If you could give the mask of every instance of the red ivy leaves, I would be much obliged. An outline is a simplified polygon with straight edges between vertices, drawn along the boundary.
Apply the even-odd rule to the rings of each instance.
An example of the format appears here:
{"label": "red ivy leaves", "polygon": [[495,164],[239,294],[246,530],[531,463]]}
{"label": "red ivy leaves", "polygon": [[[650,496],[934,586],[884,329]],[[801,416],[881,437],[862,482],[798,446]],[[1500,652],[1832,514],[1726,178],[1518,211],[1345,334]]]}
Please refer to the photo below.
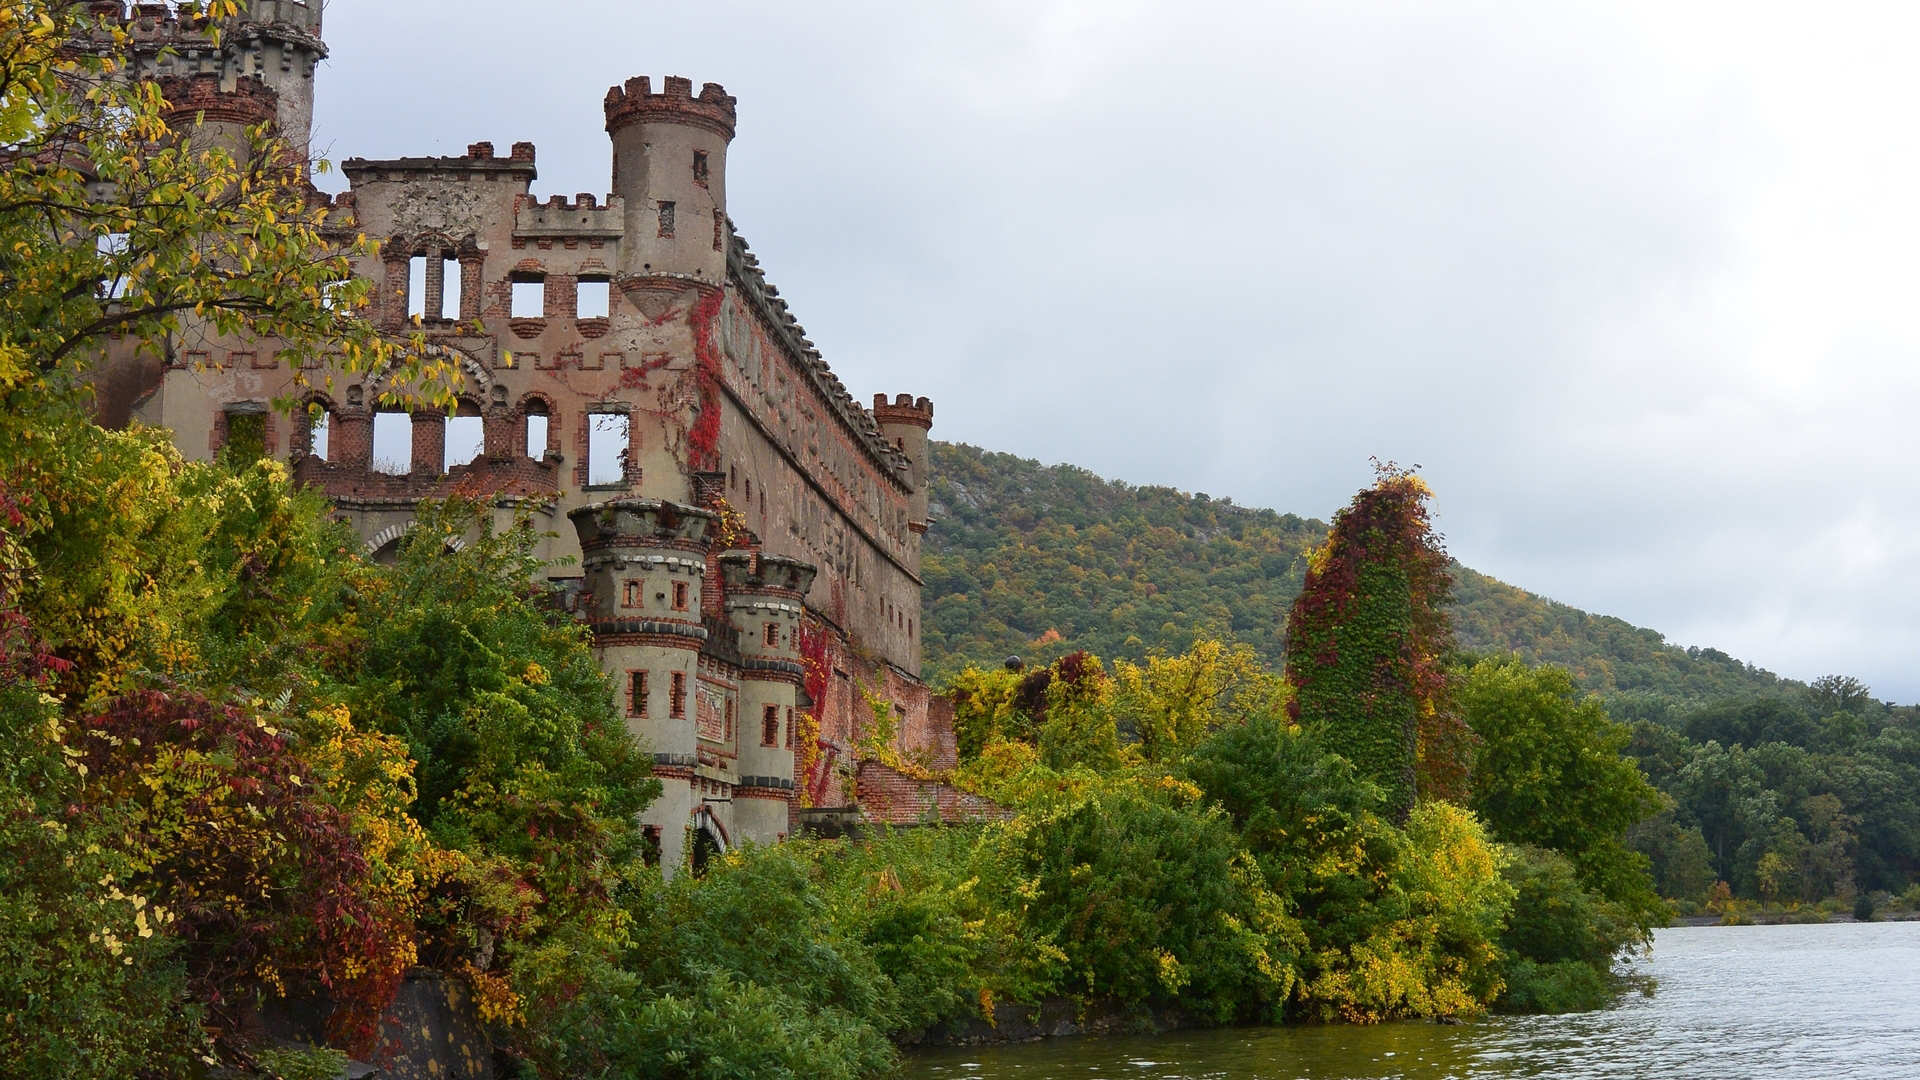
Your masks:
{"label": "red ivy leaves", "polygon": [[[1322,720],[1347,714],[1350,723],[1393,726],[1395,716],[1412,716],[1414,723],[1405,764],[1420,795],[1461,802],[1465,799],[1471,735],[1451,708],[1446,658],[1452,648],[1452,628],[1445,607],[1451,596],[1450,560],[1432,526],[1427,504],[1432,491],[1412,471],[1376,462],[1377,479],[1337,515],[1326,545],[1315,557],[1288,620],[1287,674],[1298,692],[1287,708],[1292,719]],[[1367,590],[1382,588],[1389,581],[1406,589],[1408,605],[1401,615],[1387,615]],[[1369,763],[1380,778],[1394,787],[1398,771],[1383,760]],[[1415,792],[1411,787],[1397,793],[1404,811]],[[1375,734],[1389,744],[1400,737],[1384,730]],[[1346,748],[1368,757],[1367,747]]]}
{"label": "red ivy leaves", "polygon": [[720,429],[720,382],[722,371],[718,348],[714,339],[717,320],[724,296],[719,289],[704,292],[691,314],[699,392],[699,414],[688,434],[688,468],[694,471],[718,469],[718,441]]}

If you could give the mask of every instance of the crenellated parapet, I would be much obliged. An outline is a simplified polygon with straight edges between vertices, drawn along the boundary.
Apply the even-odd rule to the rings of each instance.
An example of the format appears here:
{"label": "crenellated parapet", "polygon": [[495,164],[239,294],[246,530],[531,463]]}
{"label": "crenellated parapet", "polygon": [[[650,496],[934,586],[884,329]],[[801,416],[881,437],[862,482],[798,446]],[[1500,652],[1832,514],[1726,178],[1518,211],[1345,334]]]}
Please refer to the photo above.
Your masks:
{"label": "crenellated parapet", "polygon": [[116,0],[92,0],[86,8],[97,24],[93,34],[76,46],[118,56],[125,62],[125,73],[136,78],[216,76],[222,91],[231,94],[245,82],[262,83],[276,94],[276,117],[280,136],[304,156],[310,135],[313,106],[313,82],[318,64],[329,55],[321,34],[323,13],[321,0],[253,0],[240,15],[216,23],[203,17],[181,17],[169,3],[135,3],[129,8]]}
{"label": "crenellated parapet", "polygon": [[911,394],[899,394],[890,404],[886,394],[875,394],[873,411],[874,420],[884,429],[889,426],[899,424],[919,427],[929,431],[933,423],[933,406],[927,397],[914,398]]}
{"label": "crenellated parapet", "polygon": [[649,76],[637,76],[609,90],[604,101],[607,132],[612,135],[634,124],[665,123],[700,127],[730,141],[734,136],[737,118],[735,97],[727,94],[720,84],[707,82],[697,97],[692,94],[692,80],[676,76],[665,77],[662,93],[653,93]]}

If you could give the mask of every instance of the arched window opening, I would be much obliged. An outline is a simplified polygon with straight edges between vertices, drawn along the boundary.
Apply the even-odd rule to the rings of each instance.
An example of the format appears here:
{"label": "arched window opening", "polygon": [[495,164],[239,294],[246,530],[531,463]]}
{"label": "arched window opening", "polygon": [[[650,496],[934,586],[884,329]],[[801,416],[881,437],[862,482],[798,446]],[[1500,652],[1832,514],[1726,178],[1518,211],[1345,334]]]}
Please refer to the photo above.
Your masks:
{"label": "arched window opening", "polygon": [[308,427],[308,449],[310,455],[323,461],[329,460],[330,446],[330,413],[322,403],[316,401],[309,404],[307,409]]}
{"label": "arched window opening", "polygon": [[548,445],[550,417],[546,403],[535,400],[526,405],[525,450],[527,456],[536,460],[542,459],[546,453]]}
{"label": "arched window opening", "polygon": [[411,414],[403,411],[389,410],[375,413],[373,427],[372,472],[390,475],[409,475],[412,470],[413,443]]}
{"label": "arched window opening", "polygon": [[459,404],[455,414],[447,419],[445,448],[447,468],[468,464],[479,457],[484,450],[484,421],[477,405],[463,400]]}

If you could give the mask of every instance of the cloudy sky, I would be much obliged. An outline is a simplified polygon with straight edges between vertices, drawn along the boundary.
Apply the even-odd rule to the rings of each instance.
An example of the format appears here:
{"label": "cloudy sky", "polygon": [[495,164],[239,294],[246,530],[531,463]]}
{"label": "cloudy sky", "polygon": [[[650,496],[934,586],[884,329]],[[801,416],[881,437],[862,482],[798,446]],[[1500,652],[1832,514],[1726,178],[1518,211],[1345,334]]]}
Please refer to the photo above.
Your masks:
{"label": "cloudy sky", "polygon": [[959,3],[331,0],[315,137],[332,158],[461,153],[472,140],[538,143],[541,195],[608,189],[608,155],[599,106],[606,87],[636,73],[722,82],[741,104],[729,175],[730,214],[850,389],[932,396],[938,437],[1326,518],[1370,477],[1369,455],[1420,465],[1439,493],[1440,524],[1462,561],[1522,587],[1803,678],[1844,671],[1900,702],[1920,700],[1920,363],[1920,63],[1920,6],[1859,4],[1494,2],[993,0]]}

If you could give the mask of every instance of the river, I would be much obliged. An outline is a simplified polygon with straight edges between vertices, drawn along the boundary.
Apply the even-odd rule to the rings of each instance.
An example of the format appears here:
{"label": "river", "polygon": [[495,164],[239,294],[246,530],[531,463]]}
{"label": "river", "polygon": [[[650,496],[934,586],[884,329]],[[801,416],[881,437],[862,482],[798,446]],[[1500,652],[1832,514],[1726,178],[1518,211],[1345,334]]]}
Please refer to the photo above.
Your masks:
{"label": "river", "polygon": [[1154,1037],[1060,1039],[1033,1044],[921,1051],[908,1056],[900,1075],[911,1080],[1178,1080],[1258,1078],[1405,1078],[1413,1080],[1548,1076],[1559,1078],[1871,1078],[1920,1077],[1920,922],[1677,928],[1658,931],[1652,957],[1634,966],[1659,982],[1651,998],[1634,992],[1606,1011],[1555,1017],[1491,1018],[1458,1026],[1408,1021],[1372,1026],[1311,1026],[1180,1032]]}

